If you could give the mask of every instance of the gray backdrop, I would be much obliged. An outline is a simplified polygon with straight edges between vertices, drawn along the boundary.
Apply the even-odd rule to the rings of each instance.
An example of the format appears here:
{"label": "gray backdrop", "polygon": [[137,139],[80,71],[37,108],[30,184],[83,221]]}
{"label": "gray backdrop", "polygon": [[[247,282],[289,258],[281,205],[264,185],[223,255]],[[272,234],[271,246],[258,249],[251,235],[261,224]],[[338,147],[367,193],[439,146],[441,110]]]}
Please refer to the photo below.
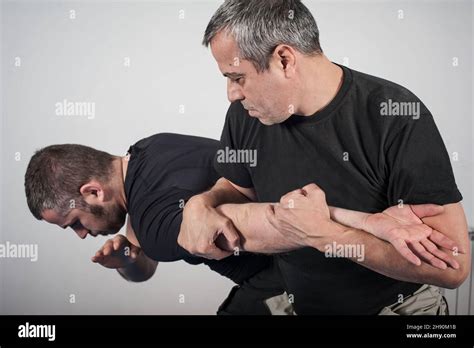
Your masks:
{"label": "gray backdrop", "polygon": [[[104,238],[80,240],[71,229],[67,230],[35,220],[28,210],[24,196],[23,179],[28,160],[37,148],[56,143],[81,143],[122,156],[131,144],[142,138],[158,132],[173,132],[219,138],[228,104],[225,83],[209,51],[200,44],[205,26],[221,1],[2,1],[1,6],[1,206],[0,243],[38,244],[39,258],[37,262],[21,259],[0,259],[0,314],[213,314],[233,284],[203,266],[192,266],[181,262],[160,264],[154,277],[142,284],[127,283],[113,271],[92,263],[89,259],[104,242]],[[317,20],[321,33],[322,48],[332,60],[358,70],[394,81],[407,87],[420,97],[432,112],[450,153],[458,185],[464,196],[464,206],[471,226],[473,222],[472,154],[473,38],[472,30],[473,6],[471,1],[451,1],[305,1]],[[95,103],[95,117],[57,115],[55,104],[64,100]],[[471,291],[467,284],[463,289],[466,296]],[[467,302],[459,304],[459,308],[467,307]]]}

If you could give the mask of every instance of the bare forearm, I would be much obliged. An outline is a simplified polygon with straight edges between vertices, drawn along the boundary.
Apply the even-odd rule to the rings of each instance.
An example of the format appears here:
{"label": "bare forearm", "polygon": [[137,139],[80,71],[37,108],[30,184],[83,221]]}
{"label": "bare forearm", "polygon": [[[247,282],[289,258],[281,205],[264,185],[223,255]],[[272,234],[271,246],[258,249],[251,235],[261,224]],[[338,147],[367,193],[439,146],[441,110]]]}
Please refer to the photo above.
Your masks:
{"label": "bare forearm", "polygon": [[241,246],[244,251],[263,253],[276,253],[289,251],[298,248],[299,246],[289,241],[269,223],[265,216],[265,210],[270,203],[247,203],[245,204],[223,204],[216,208],[221,213],[230,219],[239,232],[241,240]]}
{"label": "bare forearm", "polygon": [[[470,257],[469,242],[467,236],[467,224],[461,203],[445,205],[441,213],[421,219],[424,224],[450,238],[456,246],[455,250],[451,250],[439,247],[457,262],[458,266],[444,270],[432,267],[424,262],[421,267],[416,267],[410,266],[407,272],[416,271],[414,275],[416,278],[412,279],[410,274],[408,280],[422,282],[421,276],[426,275],[431,284],[435,284],[436,281],[444,286],[451,287],[455,287],[464,281],[470,272]],[[352,227],[356,230],[366,230],[366,223],[370,214],[331,207],[330,210],[331,218],[335,221],[341,224]],[[400,271],[396,268],[391,272],[392,267],[387,263],[387,269],[388,275],[396,278]],[[407,266],[403,263],[400,264],[399,255],[394,254],[398,258],[393,258],[394,266],[398,266],[402,270]],[[385,243],[385,248],[389,248],[389,254],[396,251],[391,244]],[[412,206],[411,209],[420,213],[423,206]],[[371,232],[377,237],[384,239],[381,235]],[[406,262],[405,258],[400,259]]]}
{"label": "bare forearm", "polygon": [[155,273],[158,262],[150,259],[141,251],[137,257],[137,260],[126,267],[117,269],[118,273],[125,279],[132,282],[142,282],[147,280],[151,278]]}
{"label": "bare forearm", "polygon": [[314,245],[319,251],[323,252],[327,251],[328,246],[335,246],[349,250],[363,250],[363,257],[358,257],[361,255],[344,255],[348,258],[357,263],[376,272],[398,280],[423,284],[429,284],[449,288],[454,288],[458,286],[457,282],[459,271],[451,268],[441,270],[423,262],[420,266],[414,265],[401,256],[390,243],[383,241],[368,233],[357,229],[350,228],[334,223],[335,227],[333,237],[314,240]]}
{"label": "bare forearm", "polygon": [[[333,237],[314,238],[309,244],[324,253],[328,246],[334,246],[333,241],[338,246],[348,246],[352,248],[360,245],[364,253],[362,258],[358,255],[346,255],[349,259],[360,264],[365,267],[389,277],[400,280],[418,283],[426,283],[451,288],[458,286],[459,271],[451,268],[441,270],[425,263],[419,266],[414,265],[401,256],[390,243],[384,241],[364,231],[354,228],[349,228],[335,222],[330,225],[333,231],[329,234]],[[265,217],[265,210],[270,203],[249,203],[247,204],[224,204],[217,208],[220,212],[230,218],[241,234],[242,242],[242,248],[247,251],[266,253],[274,253],[294,250],[300,247],[285,238],[283,234],[276,230]],[[345,216],[346,223],[360,224],[364,213],[355,212],[354,216]]]}
{"label": "bare forearm", "polygon": [[195,196],[190,199],[195,200],[200,200],[202,204],[208,205],[209,206],[216,207],[222,204],[231,203],[245,203],[249,202],[249,199],[237,190],[225,179],[221,177],[216,183],[210,190]]}
{"label": "bare forearm", "polygon": [[356,211],[335,207],[329,207],[331,220],[343,225],[362,230],[364,221],[370,214],[362,212]]}

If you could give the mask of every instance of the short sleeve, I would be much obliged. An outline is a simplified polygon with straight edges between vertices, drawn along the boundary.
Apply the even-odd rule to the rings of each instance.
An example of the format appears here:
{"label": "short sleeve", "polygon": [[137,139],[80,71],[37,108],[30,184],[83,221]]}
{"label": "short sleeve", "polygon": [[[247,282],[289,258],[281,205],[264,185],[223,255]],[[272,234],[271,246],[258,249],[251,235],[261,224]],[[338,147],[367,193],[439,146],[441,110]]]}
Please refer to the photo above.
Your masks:
{"label": "short sleeve", "polygon": [[146,255],[154,260],[163,262],[180,260],[190,256],[188,252],[178,244],[177,240],[182,220],[182,214],[184,205],[193,194],[192,192],[175,188],[172,188],[155,192],[149,195],[134,207],[134,214],[131,218],[132,225],[142,248]]}
{"label": "short sleeve", "polygon": [[148,204],[148,198],[140,204],[139,213],[131,217],[132,224],[142,249],[149,258],[162,262],[168,262],[181,260],[194,265],[204,263],[212,270],[228,278],[238,284],[242,282],[268,266],[270,261],[270,256],[242,252],[239,256],[233,255],[221,260],[209,260],[191,254],[179,245],[177,241],[182,220],[182,214],[184,205],[194,193],[190,191],[174,188],[167,190],[162,190],[152,197],[153,204]]}
{"label": "short sleeve", "polygon": [[233,183],[242,187],[249,188],[253,187],[251,176],[248,167],[245,163],[239,163],[232,160],[232,156],[236,154],[238,150],[243,150],[243,145],[242,133],[244,126],[242,111],[242,107],[239,107],[240,102],[232,103],[228,110],[220,141],[220,145],[214,159],[214,166],[219,175],[226,178]]}
{"label": "short sleeve", "polygon": [[388,172],[388,205],[396,205],[401,200],[408,204],[415,204],[432,203],[442,205],[458,202],[462,200],[462,196],[457,187],[450,161],[446,148],[432,116],[428,111],[416,119],[410,118],[399,121],[403,123],[393,141],[388,147],[386,156]]}

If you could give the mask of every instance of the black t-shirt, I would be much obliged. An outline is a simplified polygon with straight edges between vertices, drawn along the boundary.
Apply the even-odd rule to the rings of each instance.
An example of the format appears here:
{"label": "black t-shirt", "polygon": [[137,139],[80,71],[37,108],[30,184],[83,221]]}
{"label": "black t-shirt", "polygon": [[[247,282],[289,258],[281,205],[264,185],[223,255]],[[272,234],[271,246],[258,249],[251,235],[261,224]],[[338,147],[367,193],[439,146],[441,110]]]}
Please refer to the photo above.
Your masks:
{"label": "black t-shirt", "polygon": [[[252,118],[239,102],[232,103],[228,111],[221,139],[221,149],[257,150],[257,165],[224,162],[215,157],[215,167],[220,174],[241,187],[254,187],[259,201],[276,203],[285,193],[314,182],[325,191],[328,205],[370,213],[379,212],[401,201],[408,204],[434,203],[443,205],[460,201],[462,197],[457,188],[447,152],[430,112],[413,93],[394,83],[343,67],[344,76],[342,86],[333,100],[322,110],[309,117],[293,115],[283,123],[267,126]],[[287,292],[294,295],[294,307],[297,314],[375,314],[385,306],[397,302],[399,294],[407,295],[418,289],[420,285],[391,279],[346,259],[340,258],[326,258],[324,254],[313,248],[304,248],[293,252],[276,255]]]}
{"label": "black t-shirt", "polygon": [[192,264],[205,263],[213,270],[239,284],[243,281],[269,265],[270,260],[269,256],[246,253],[230,256],[220,261],[207,259],[191,255],[176,242],[180,229],[184,205],[190,197],[211,188],[219,177],[213,166],[213,161],[219,142],[215,140],[192,136],[173,134],[158,134],[141,140],[129,148],[128,152],[130,156],[125,182],[125,191],[131,223],[142,249],[148,257],[160,262],[183,260]]}

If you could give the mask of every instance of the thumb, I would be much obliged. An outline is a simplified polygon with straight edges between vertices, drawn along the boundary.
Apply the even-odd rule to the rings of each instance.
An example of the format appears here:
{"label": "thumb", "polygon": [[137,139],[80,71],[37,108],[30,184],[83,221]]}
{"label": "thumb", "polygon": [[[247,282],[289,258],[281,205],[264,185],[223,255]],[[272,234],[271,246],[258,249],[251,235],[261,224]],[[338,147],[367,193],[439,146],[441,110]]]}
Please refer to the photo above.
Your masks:
{"label": "thumb", "polygon": [[227,251],[219,249],[218,247],[213,244],[210,249],[208,256],[203,256],[210,259],[220,260],[225,258],[233,254],[233,251]]}
{"label": "thumb", "polygon": [[427,217],[438,215],[444,212],[444,207],[440,205],[430,204],[421,204],[419,205],[411,205],[411,208],[414,213],[421,219]]}
{"label": "thumb", "polygon": [[223,234],[228,243],[227,244],[231,249],[238,248],[240,248],[240,236],[233,224],[232,222],[225,224],[222,230],[221,229],[221,234]]}

